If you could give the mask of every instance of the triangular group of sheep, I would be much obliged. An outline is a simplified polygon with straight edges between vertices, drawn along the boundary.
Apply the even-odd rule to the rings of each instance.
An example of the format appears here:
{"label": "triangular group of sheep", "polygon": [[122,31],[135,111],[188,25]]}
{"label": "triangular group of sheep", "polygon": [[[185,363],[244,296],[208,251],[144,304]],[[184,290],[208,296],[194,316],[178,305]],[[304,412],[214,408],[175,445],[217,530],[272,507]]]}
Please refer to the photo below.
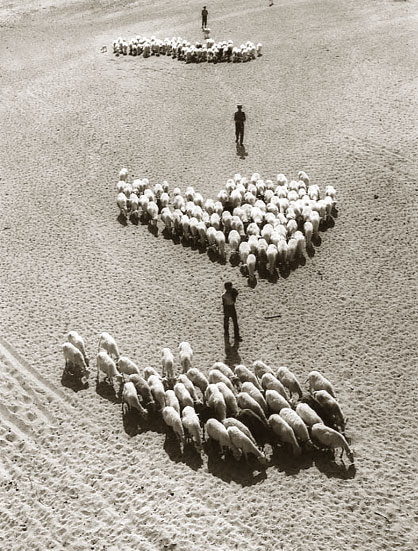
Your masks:
{"label": "triangular group of sheep", "polygon": [[204,198],[189,185],[184,194],[176,187],[170,194],[168,181],[152,186],[147,178],[128,181],[128,169],[122,168],[117,185],[117,204],[121,214],[125,219],[129,217],[140,218],[155,227],[160,218],[167,233],[215,252],[221,260],[226,260],[226,245],[228,243],[231,257],[238,256],[250,279],[254,279],[256,268],[265,267],[272,276],[277,268],[290,266],[303,257],[312,249],[312,241],[318,238],[321,225],[331,222],[336,206],[336,189],[329,184],[322,195],[318,185],[310,183],[308,175],[300,170],[297,177],[289,181],[284,174],[279,174],[273,179],[263,179],[259,173],[255,173],[249,178],[236,174],[226,182],[225,187],[218,194],[216,201]]}

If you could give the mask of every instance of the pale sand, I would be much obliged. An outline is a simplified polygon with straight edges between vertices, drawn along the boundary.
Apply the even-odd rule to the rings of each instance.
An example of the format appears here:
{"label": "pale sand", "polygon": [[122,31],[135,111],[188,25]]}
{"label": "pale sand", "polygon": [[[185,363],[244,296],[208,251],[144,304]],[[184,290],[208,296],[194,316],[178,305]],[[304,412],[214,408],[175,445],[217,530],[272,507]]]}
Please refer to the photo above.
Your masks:
{"label": "pale sand", "polygon": [[[112,39],[138,34],[199,39],[201,1],[105,2],[33,2],[33,7],[1,9],[1,142],[0,369],[2,375],[0,397],[0,538],[2,551],[60,549],[83,550],[335,550],[412,550],[417,548],[416,344],[417,324],[416,234],[418,229],[416,194],[418,187],[416,58],[418,13],[414,2],[369,1],[289,1],[267,8],[267,1],[210,2],[208,23],[215,38],[262,41],[265,55],[248,64],[188,65],[170,58],[115,58],[111,52]],[[302,379],[312,367],[321,370],[333,381],[346,416],[356,463],[354,479],[322,453],[293,462],[286,452],[276,452],[266,472],[204,454],[201,461],[189,451],[182,459],[174,442],[156,422],[138,434],[123,425],[121,406],[91,380],[89,389],[75,393],[61,384],[63,361],[60,345],[67,330],[75,329],[83,335],[93,362],[100,331],[107,330],[116,337],[123,352],[142,366],[160,366],[160,349],[188,339],[195,350],[195,365],[205,370],[225,356],[219,296],[225,279],[231,279],[240,291],[238,310],[244,341],[227,362],[249,364],[258,358],[274,365],[289,365]],[[122,226],[116,221],[115,186],[118,171],[124,165],[155,182],[167,179],[172,187],[192,185],[207,197],[213,197],[231,174],[261,172],[266,178],[303,169],[322,187],[330,183],[337,188],[339,215],[307,263],[274,285],[261,278],[252,290],[235,267],[210,262],[206,256],[148,232],[146,226]],[[232,115],[237,101],[242,102],[248,117],[245,161],[236,156]],[[264,314],[282,316],[265,322]]]}

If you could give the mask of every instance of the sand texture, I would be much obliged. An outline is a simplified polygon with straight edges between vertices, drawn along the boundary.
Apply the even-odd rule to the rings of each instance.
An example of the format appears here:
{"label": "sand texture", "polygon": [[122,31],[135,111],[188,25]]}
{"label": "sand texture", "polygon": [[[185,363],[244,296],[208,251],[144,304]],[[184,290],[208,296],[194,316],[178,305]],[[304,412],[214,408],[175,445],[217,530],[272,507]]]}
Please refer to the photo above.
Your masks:
{"label": "sand texture", "polygon": [[[417,372],[418,296],[417,290],[418,82],[416,74],[418,9],[415,1],[366,0],[362,2],[326,0],[258,1],[210,2],[208,23],[215,39],[263,42],[263,55],[251,63],[187,64],[165,58],[114,57],[112,39],[137,35],[200,39],[200,1],[59,1],[6,2],[0,9],[0,543],[1,551],[89,550],[284,551],[411,551],[418,548]],[[122,352],[141,366],[160,368],[161,347],[176,348],[183,339],[193,344],[195,366],[206,372],[215,361],[249,365],[258,358],[273,366],[288,365],[302,381],[311,369],[321,370],[333,383],[348,421],[347,430],[355,456],[355,473],[350,473],[327,453],[306,454],[294,461],[286,450],[276,449],[265,471],[258,463],[220,459],[216,453],[180,453],[174,437],[157,421],[137,424],[131,417],[123,420],[120,399],[106,384],[95,385],[93,372],[89,388],[76,391],[61,381],[64,363],[60,346],[68,330],[76,330],[84,337],[94,372],[99,333],[106,330],[116,338]],[[131,175],[185,188],[189,185],[212,199],[233,173],[294,174],[303,169],[322,189],[331,184],[337,189],[338,215],[305,265],[272,283],[257,274],[257,285],[250,287],[237,268],[148,231],[146,225],[120,224],[115,200],[117,176],[122,165],[131,168]],[[237,307],[243,340],[237,349],[224,348],[220,295],[228,278],[240,291]],[[235,149],[233,119],[236,103],[243,103],[247,118],[244,159]]]}

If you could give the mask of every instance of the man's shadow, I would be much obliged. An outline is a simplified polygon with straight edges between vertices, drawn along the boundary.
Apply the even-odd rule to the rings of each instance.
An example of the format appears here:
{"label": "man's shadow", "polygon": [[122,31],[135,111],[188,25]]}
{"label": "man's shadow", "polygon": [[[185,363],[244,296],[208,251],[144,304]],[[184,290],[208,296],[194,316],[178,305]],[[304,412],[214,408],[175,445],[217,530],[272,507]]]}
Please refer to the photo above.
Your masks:
{"label": "man's shadow", "polygon": [[248,154],[246,150],[244,145],[236,144],[236,152],[240,159],[245,159],[246,156],[248,156]]}
{"label": "man's shadow", "polygon": [[241,358],[238,351],[240,342],[235,337],[232,342],[232,344],[228,335],[224,333],[225,351],[225,363],[233,369],[235,366],[241,364]]}

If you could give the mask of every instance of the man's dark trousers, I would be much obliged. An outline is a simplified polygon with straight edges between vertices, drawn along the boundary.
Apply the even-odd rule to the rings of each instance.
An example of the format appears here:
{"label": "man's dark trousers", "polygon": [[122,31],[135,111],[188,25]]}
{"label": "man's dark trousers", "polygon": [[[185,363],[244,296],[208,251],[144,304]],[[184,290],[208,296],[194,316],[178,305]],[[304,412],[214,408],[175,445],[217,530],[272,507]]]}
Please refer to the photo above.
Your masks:
{"label": "man's dark trousers", "polygon": [[237,122],[235,123],[236,141],[238,142],[242,145],[243,144],[244,132],[244,123],[242,122]]}
{"label": "man's dark trousers", "polygon": [[235,337],[239,337],[239,331],[235,306],[233,305],[229,306],[228,305],[224,306],[224,330],[225,334],[229,335],[229,319],[231,318],[233,322],[234,330],[234,335]]}

